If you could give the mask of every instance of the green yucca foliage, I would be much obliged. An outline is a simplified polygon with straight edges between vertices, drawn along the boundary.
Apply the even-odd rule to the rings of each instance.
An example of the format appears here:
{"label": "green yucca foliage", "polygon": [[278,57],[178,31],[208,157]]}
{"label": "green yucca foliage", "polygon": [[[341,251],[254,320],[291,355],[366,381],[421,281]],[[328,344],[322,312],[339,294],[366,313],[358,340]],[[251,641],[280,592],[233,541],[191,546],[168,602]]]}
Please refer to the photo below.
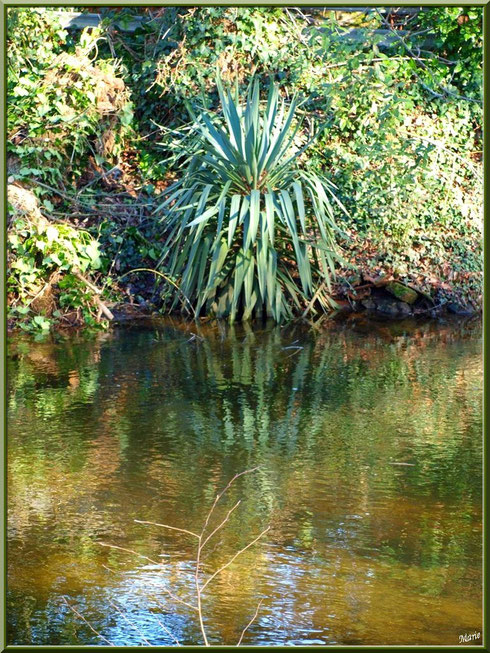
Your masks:
{"label": "green yucca foliage", "polygon": [[270,316],[280,321],[317,304],[325,310],[332,306],[329,294],[335,259],[335,226],[331,200],[340,204],[333,193],[333,184],[299,167],[298,158],[307,146],[294,149],[294,141],[302,123],[294,119],[299,102],[295,96],[288,107],[271,81],[266,105],[261,112],[258,79],[251,83],[245,103],[240,104],[237,91],[233,94],[217,80],[223,114],[220,127],[204,112],[195,118],[195,130],[199,137],[199,148],[190,158],[182,178],[169,188],[166,200],[158,209],[166,211],[165,218],[168,236],[160,263],[166,273],[179,286],[179,293],[172,286],[164,299],[173,309],[180,302],[193,304],[197,316],[202,312],[228,318],[232,322],[238,318],[245,320],[254,314]]}

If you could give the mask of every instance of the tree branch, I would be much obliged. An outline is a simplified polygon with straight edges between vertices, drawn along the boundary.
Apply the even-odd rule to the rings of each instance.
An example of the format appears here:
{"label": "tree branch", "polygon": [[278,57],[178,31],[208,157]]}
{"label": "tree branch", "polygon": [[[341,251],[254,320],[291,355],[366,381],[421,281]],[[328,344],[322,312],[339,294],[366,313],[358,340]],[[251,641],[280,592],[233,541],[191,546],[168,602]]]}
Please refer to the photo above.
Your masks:
{"label": "tree branch", "polygon": [[188,530],[179,528],[165,524],[157,523],[157,522],[138,520],[136,519],[134,520],[136,523],[152,525],[165,528],[176,531],[189,534],[199,539],[201,537],[198,534]]}
{"label": "tree branch", "polygon": [[115,644],[113,643],[98,632],[97,632],[89,622],[72,606],[68,602],[64,596],[62,598],[64,602],[69,608],[69,609],[73,611],[75,615],[83,621],[91,630],[95,635],[105,642],[110,646],[115,646]]}
{"label": "tree branch", "polygon": [[232,564],[237,557],[243,553],[260,539],[266,533],[270,530],[270,526],[263,531],[251,542],[235,554],[229,561],[210,576],[201,588],[201,593],[213,579],[225,569]]}
{"label": "tree branch", "polygon": [[210,533],[202,543],[201,545],[201,549],[205,546],[208,541],[222,528],[229,519],[230,516],[235,509],[240,505],[241,501],[240,499],[228,512],[224,520]]}
{"label": "tree branch", "polygon": [[110,544],[102,542],[97,542],[100,546],[117,549],[137,556],[143,559],[147,560],[153,564],[160,566],[163,564],[154,560],[150,558],[131,549],[129,549],[115,545]]}
{"label": "tree branch", "polygon": [[111,601],[109,601],[109,603],[123,618],[140,636],[142,640],[143,641],[149,646],[151,646],[150,642],[149,642],[137,626],[131,622],[121,610]]}
{"label": "tree branch", "polygon": [[160,626],[173,640],[176,644],[177,646],[181,646],[180,642],[163,623],[158,617],[155,617]]}
{"label": "tree branch", "polygon": [[243,475],[251,473],[256,471],[261,467],[259,466],[256,467],[237,474],[233,477],[222,491],[217,495],[213,504],[207,516],[205,523],[203,527],[202,532],[203,533],[207,526],[210,518],[218,502],[221,498],[236,480]]}
{"label": "tree branch", "polygon": [[247,625],[245,627],[242,632],[238,642],[236,646],[240,646],[241,643],[246,632],[255,620],[257,618],[263,599],[261,599],[258,604],[254,615]]}

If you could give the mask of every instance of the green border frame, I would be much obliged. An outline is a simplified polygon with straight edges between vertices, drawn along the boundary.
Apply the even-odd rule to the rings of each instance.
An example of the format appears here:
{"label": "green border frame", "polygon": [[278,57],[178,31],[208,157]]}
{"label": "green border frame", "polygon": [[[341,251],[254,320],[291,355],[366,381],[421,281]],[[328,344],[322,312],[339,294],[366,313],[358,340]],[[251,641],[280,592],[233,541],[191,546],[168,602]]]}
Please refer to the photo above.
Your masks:
{"label": "green border frame", "polygon": [[[231,2],[224,0],[184,0],[144,2],[134,2],[111,0],[87,0],[75,5],[80,7],[133,6],[291,6],[320,7],[359,6],[365,7],[400,6],[483,6],[484,129],[483,148],[484,199],[485,215],[490,194],[490,171],[487,154],[490,138],[488,132],[489,124],[487,106],[490,94],[490,0],[461,1],[451,0],[440,2],[405,0],[399,4],[385,0],[374,2],[367,0],[332,1],[310,0],[285,1],[279,0],[257,0],[253,2],[238,0]],[[2,568],[2,581],[0,627],[0,651],[42,651],[86,650],[90,651],[111,650],[141,650],[136,646],[129,647],[42,645],[38,646],[6,645],[6,587],[7,583],[6,544],[7,481],[6,466],[7,457],[6,380],[7,328],[6,309],[4,312],[0,330],[3,359],[3,372],[0,376],[0,388],[3,393],[1,430],[3,447],[0,451],[0,467],[3,473],[0,502],[4,509],[1,518],[0,557]],[[6,308],[6,267],[7,259],[5,242],[6,230],[7,187],[6,146],[7,121],[6,76],[7,71],[6,24],[7,9],[11,7],[67,7],[71,4],[60,0],[42,1],[0,0],[0,40],[1,44],[0,91],[1,102],[0,115],[3,131],[0,141],[0,157],[2,176],[2,188],[0,194],[0,213],[2,221],[0,232],[0,250],[2,254],[2,273],[0,285],[0,306]],[[486,305],[487,295],[485,282],[484,289],[483,326],[484,393],[483,418],[483,514],[484,518],[483,545],[483,636],[480,644],[474,645],[393,646],[389,645],[369,646],[333,645],[328,647],[316,646],[298,648],[308,650],[322,648],[344,649],[393,650],[405,651],[430,649],[448,651],[466,649],[486,651],[490,638],[486,636],[485,627],[487,622],[486,577],[488,541],[485,537],[487,480],[486,475],[487,450],[485,440],[486,412],[485,398],[488,387],[487,379],[488,363],[486,352],[488,318]],[[484,279],[487,280],[489,241],[484,223]],[[210,649],[236,649],[234,646],[211,646]],[[289,647],[256,647],[249,648],[282,650]],[[185,646],[181,648],[194,650],[205,648],[202,646]],[[154,650],[171,650],[176,647],[163,647],[155,646]]]}

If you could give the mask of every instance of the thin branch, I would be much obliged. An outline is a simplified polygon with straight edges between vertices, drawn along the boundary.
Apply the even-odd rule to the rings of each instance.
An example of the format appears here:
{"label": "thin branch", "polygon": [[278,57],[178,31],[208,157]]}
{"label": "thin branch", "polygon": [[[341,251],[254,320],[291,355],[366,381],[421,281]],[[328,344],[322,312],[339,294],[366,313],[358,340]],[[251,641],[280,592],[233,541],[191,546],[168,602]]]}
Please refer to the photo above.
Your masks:
{"label": "thin branch", "polygon": [[184,529],[179,528],[165,524],[157,523],[156,522],[139,520],[136,519],[134,520],[136,523],[152,525],[169,529],[189,534],[199,539],[201,535],[199,535],[194,532]]}
{"label": "thin branch", "polygon": [[483,176],[478,167],[474,166],[471,162],[452,150],[445,146],[443,142],[433,139],[427,137],[417,136],[411,136],[407,130],[401,130],[406,136],[407,140],[412,141],[420,140],[432,144],[439,149],[449,154],[454,158],[462,162],[463,165],[467,165],[481,180]]}
{"label": "thin branch", "polygon": [[132,554],[149,561],[153,564],[160,566],[163,564],[158,562],[131,549],[129,549],[115,545],[101,542],[96,542],[101,546],[121,550]]}
{"label": "thin branch", "polygon": [[197,607],[181,599],[174,594],[169,590],[166,588],[162,588],[164,592],[170,596],[173,600],[195,611],[199,611]]}
{"label": "thin branch", "polygon": [[[205,531],[209,524],[213,512],[219,501],[237,479],[246,474],[256,471],[260,467],[256,467],[235,475],[221,491],[217,494],[211,507],[208,512],[200,534],[189,530],[151,521],[134,519],[136,523],[152,525],[191,535],[198,540],[195,562],[194,578],[197,606],[181,599],[166,588],[161,588],[172,600],[198,613],[200,627],[205,647],[210,646],[205,627],[202,602],[202,595],[209,583],[234,562],[236,558],[252,546],[269,531],[270,527],[266,528],[252,541],[235,554],[229,561],[208,577],[202,585],[201,568],[201,559],[204,546],[209,542],[218,531],[222,529],[229,520],[232,513],[237,509],[241,502],[237,501],[228,511],[220,523],[205,537]],[[149,561],[154,564],[161,566],[161,564],[133,550],[118,546],[99,542],[100,546],[105,546],[127,552]],[[113,607],[117,610],[131,627],[138,632],[145,643],[151,645],[138,628],[121,611],[117,606],[110,602]],[[243,630],[238,643],[239,646],[246,632],[257,617],[262,601],[260,601],[253,617]],[[165,625],[157,618],[159,625],[173,640],[177,645],[182,646],[178,640]],[[153,600],[164,610],[165,606],[153,595]]]}
{"label": "thin branch", "polygon": [[80,271],[75,267],[72,270],[73,275],[80,280],[96,294],[94,298],[101,312],[105,315],[107,319],[111,320],[115,319],[113,314],[100,298],[100,294],[103,292],[99,289],[82,275]]}
{"label": "thin branch", "polygon": [[[425,64],[418,54],[415,53],[405,40],[391,25],[381,14],[377,8],[374,9],[383,22],[393,34],[398,39],[409,54],[431,77],[433,81],[435,81],[430,69]],[[414,72],[414,74],[421,86],[431,93],[436,97],[441,98],[448,96],[479,104],[481,107],[482,103],[479,99],[469,97],[453,92],[446,88],[442,84],[435,82],[442,89],[443,94],[437,92],[423,82],[418,75]]]}
{"label": "thin branch", "polygon": [[257,467],[246,470],[242,472],[238,473],[231,479],[227,485],[219,494],[217,498],[218,501],[235,481],[240,477],[244,475],[252,473],[260,469],[260,466],[257,466]]}
{"label": "thin branch", "polygon": [[201,549],[205,546],[208,541],[225,525],[234,510],[240,505],[241,501],[240,499],[228,512],[224,520],[210,533],[202,543],[201,545]]}
{"label": "thin branch", "polygon": [[208,647],[209,645],[203,619],[202,606],[201,597],[203,588],[200,586],[199,579],[200,558],[201,554],[202,546],[202,533],[204,532],[204,528],[199,538],[199,543],[196,556],[195,577],[195,582],[197,601],[197,606],[199,618],[200,627],[202,634],[205,646]]}
{"label": "thin branch", "polygon": [[140,636],[142,640],[143,641],[149,646],[151,646],[151,644],[146,638],[137,626],[131,622],[121,610],[111,601],[109,601],[109,603],[123,618]]}
{"label": "thin branch", "polygon": [[36,293],[36,294],[24,305],[29,306],[39,297],[44,293],[47,288],[51,285],[49,281],[41,288],[41,290]]}
{"label": "thin branch", "polygon": [[163,623],[158,617],[155,617],[160,626],[173,640],[177,645],[177,646],[181,646],[180,642],[179,641],[172,633]]}
{"label": "thin branch", "polygon": [[261,467],[259,466],[256,467],[237,474],[233,477],[222,491],[217,495],[213,504],[208,514],[204,525],[202,531],[204,533],[214,509],[221,498],[238,478],[244,475],[257,471]]}
{"label": "thin branch", "polygon": [[[178,597],[173,594],[168,590],[165,588],[163,588],[166,593],[174,600],[178,602],[193,610],[197,611],[197,607],[189,603],[182,600]],[[150,597],[163,609],[165,609],[165,606],[154,596]]]}
{"label": "thin branch", "polygon": [[68,602],[65,597],[62,597],[64,602],[75,614],[79,618],[88,626],[95,635],[105,642],[110,646],[114,646],[116,645],[106,638],[94,629],[92,625],[71,605]]}
{"label": "thin branch", "polygon": [[50,191],[66,200],[71,202],[75,200],[75,197],[62,192],[61,191],[43,183],[37,180],[36,181],[36,185],[38,185]]}
{"label": "thin branch", "polygon": [[[160,625],[164,631],[168,633],[171,638],[175,641],[178,646],[182,646],[181,645],[179,641],[173,634],[155,615],[155,617]],[[149,597],[151,598],[156,602],[161,609],[165,611],[166,609],[164,605],[155,597]],[[190,606],[190,604],[186,604],[193,608],[194,608],[194,606]]]}
{"label": "thin branch", "polygon": [[[344,61],[340,62],[334,63],[322,67],[322,74],[324,70],[342,67],[349,65],[350,61]],[[359,62],[361,66],[365,64],[368,65],[374,62],[374,63],[379,62],[383,63],[387,61],[386,59],[382,58],[372,58],[372,59]],[[388,58],[390,62],[394,60],[411,60],[414,58],[411,56],[396,56]],[[426,61],[431,60],[428,58],[424,59],[418,58],[422,61]],[[451,64],[454,62],[448,62],[446,60],[444,61]]]}
{"label": "thin branch", "polygon": [[261,599],[258,604],[254,615],[247,625],[245,627],[242,632],[238,642],[236,646],[240,646],[240,645],[246,632],[255,620],[257,618],[263,599]]}
{"label": "thin branch", "polygon": [[209,644],[205,628],[202,611],[202,592],[208,583],[219,571],[201,586],[199,582],[199,577],[201,557],[202,550],[204,546],[213,536],[228,520],[231,514],[239,506],[240,500],[234,507],[230,509],[225,518],[212,532],[203,542],[204,534],[210,520],[212,514],[218,502],[236,480],[241,476],[256,471],[258,467],[252,469],[236,474],[221,491],[216,496],[212,506],[209,511],[199,536],[199,542],[196,555],[195,577],[195,582],[197,601],[197,609],[199,616],[199,622],[205,646],[209,646]]}
{"label": "thin branch", "polygon": [[270,526],[263,531],[251,542],[235,554],[229,561],[210,576],[201,588],[201,593],[213,579],[225,569],[232,564],[237,557],[243,553],[252,546],[264,535],[270,530]]}

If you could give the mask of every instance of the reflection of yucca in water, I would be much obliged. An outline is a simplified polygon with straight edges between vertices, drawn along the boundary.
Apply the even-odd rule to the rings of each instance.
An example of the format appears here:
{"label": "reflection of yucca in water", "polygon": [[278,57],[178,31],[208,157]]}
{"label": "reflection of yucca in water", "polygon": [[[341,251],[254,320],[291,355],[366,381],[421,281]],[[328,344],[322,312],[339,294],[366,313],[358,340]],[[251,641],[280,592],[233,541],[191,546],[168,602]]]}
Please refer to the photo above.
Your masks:
{"label": "reflection of yucca in water", "polygon": [[[219,501],[239,477],[255,471],[259,468],[253,468],[237,474],[233,477],[222,491],[217,494],[213,503],[205,518],[202,528],[199,533],[169,525],[150,521],[134,520],[138,523],[150,525],[179,532],[197,540],[196,553],[194,564],[194,590],[195,602],[184,600],[163,586],[162,590],[174,601],[185,606],[196,614],[205,647],[210,646],[209,639],[204,619],[203,596],[208,586],[243,553],[260,540],[270,529],[270,526],[260,532],[257,536],[246,545],[237,551],[228,561],[213,572],[207,573],[202,570],[203,556],[206,548],[211,541],[226,524],[235,510],[239,507],[241,500],[237,501],[227,512],[223,519],[212,529],[210,525],[211,519]],[[97,637],[110,646],[114,646],[113,642],[97,631],[76,608],[63,599],[67,606],[73,611],[76,616],[84,622]],[[98,542],[102,546],[116,549],[135,555],[161,567],[162,563],[156,561],[133,550],[106,543]],[[145,645],[152,646],[151,642],[147,639],[137,626],[130,621],[127,616],[111,601],[110,604],[134,630],[138,632]],[[240,645],[246,632],[258,616],[262,600],[260,600],[253,616],[243,629],[236,645]],[[180,642],[160,619],[156,617],[158,624],[165,633],[170,636],[177,646],[181,646]],[[157,604],[165,611],[166,607],[153,596]]]}

